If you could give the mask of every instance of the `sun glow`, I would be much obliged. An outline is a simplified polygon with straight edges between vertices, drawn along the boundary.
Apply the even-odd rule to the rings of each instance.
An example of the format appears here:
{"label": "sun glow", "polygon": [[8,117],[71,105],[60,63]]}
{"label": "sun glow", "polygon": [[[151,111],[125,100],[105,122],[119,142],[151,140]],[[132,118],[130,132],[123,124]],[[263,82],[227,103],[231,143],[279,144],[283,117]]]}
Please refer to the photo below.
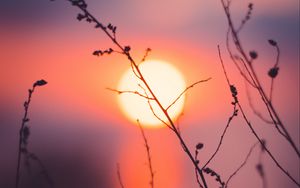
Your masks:
{"label": "sun glow", "polygon": [[[175,68],[171,64],[158,60],[150,60],[142,63],[139,67],[145,79],[152,90],[164,108],[167,108],[179,95],[186,87],[184,79],[181,73]],[[150,107],[149,102],[152,108],[156,115],[164,121],[167,122],[167,120],[163,113],[160,109],[158,105],[152,100],[148,100],[136,94],[132,93],[127,93],[125,92],[118,96],[118,99],[121,109],[128,119],[134,122],[139,119],[141,123],[145,126],[154,128],[159,127],[164,127],[163,123],[154,115]],[[151,97],[151,94],[147,91],[145,86],[134,74],[131,68],[124,73],[119,82],[118,89],[120,91],[130,91],[137,92],[142,95]],[[171,118],[173,119],[177,117],[183,109],[184,105],[185,98],[184,94],[177,102],[168,109],[168,112]]]}

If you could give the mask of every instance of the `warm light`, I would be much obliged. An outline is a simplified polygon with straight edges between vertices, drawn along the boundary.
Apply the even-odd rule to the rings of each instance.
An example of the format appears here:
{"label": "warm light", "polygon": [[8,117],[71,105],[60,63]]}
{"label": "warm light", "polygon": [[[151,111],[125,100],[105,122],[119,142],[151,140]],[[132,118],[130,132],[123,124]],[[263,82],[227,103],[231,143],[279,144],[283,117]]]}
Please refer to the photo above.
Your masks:
{"label": "warm light", "polygon": [[[183,77],[179,71],[169,64],[165,62],[156,60],[150,60],[152,61],[147,61],[139,65],[139,67],[147,82],[152,89],[154,93],[161,103],[164,108],[167,108],[179,95],[186,87],[186,85]],[[150,108],[147,99],[131,93],[124,93],[119,96],[119,102],[123,112],[131,121],[135,122],[138,118],[142,124],[148,127],[161,127],[165,126],[156,118]],[[119,81],[118,90],[123,91],[136,91],[141,94],[146,96],[144,89],[146,89],[145,85],[136,77],[131,68],[126,71]],[[175,104],[168,109],[168,113],[173,120],[182,111],[184,104],[185,96],[183,95]],[[149,100],[150,103],[156,115],[166,122],[167,120],[163,113],[155,102],[156,101]],[[151,98],[151,94],[147,91],[147,95]]]}

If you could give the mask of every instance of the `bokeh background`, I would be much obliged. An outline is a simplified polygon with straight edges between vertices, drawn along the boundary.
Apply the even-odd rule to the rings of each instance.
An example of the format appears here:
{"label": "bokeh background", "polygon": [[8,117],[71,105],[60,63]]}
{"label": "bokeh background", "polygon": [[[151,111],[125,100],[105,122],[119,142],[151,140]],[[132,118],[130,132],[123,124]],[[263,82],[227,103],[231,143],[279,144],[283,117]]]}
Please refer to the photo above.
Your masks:
{"label": "bokeh background", "polygon": [[[47,85],[37,89],[34,94],[29,113],[31,132],[29,140],[29,149],[38,155],[45,164],[57,187],[67,188],[72,187],[118,187],[116,168],[116,163],[120,163],[122,178],[126,187],[139,188],[148,187],[149,179],[146,154],[141,135],[137,126],[127,120],[120,110],[116,95],[104,88],[116,87],[122,74],[129,66],[127,59],[117,54],[98,58],[92,55],[93,50],[113,47],[111,41],[99,30],[85,22],[78,23],[75,16],[80,12],[67,1],[59,0],[52,2],[45,0],[0,0],[0,7],[0,187],[14,187],[17,157],[18,133],[24,111],[23,104],[27,96],[27,91],[36,80],[43,79],[48,81]],[[206,161],[216,148],[221,134],[232,111],[231,99],[217,54],[217,45],[220,45],[230,77],[238,89],[241,102],[244,106],[248,106],[244,83],[231,63],[225,50],[226,20],[219,0],[159,0],[144,1],[132,0],[87,0],[91,12],[105,24],[111,23],[117,26],[117,36],[123,45],[131,45],[133,56],[137,59],[141,59],[147,47],[153,48],[149,59],[158,59],[170,62],[184,73],[187,84],[209,77],[213,79],[190,90],[188,94],[184,114],[179,122],[183,136],[192,150],[199,141],[205,144],[199,155],[200,163]],[[275,51],[266,41],[271,38],[277,40],[281,48],[280,73],[275,83],[274,103],[296,143],[299,143],[299,0],[267,0],[263,1],[253,0],[254,10],[251,18],[240,35],[246,50],[257,50],[259,57],[254,65],[265,87],[269,88],[270,81],[266,73],[273,64],[276,56]],[[193,167],[172,132],[167,129],[146,129],[155,171],[155,186],[176,188],[197,187]],[[211,165],[225,180],[241,164],[250,148],[256,141],[240,116],[233,121],[220,151]],[[267,145],[282,164],[299,182],[299,160],[284,139],[280,138],[273,127],[265,124],[252,113],[251,109],[246,108],[246,112],[260,135],[267,140]],[[262,186],[262,182],[255,168],[260,150],[258,146],[254,151],[247,164],[229,185],[233,187],[253,188]],[[296,187],[273,163],[267,155],[263,159],[269,187],[276,188],[284,187],[289,188]],[[30,173],[22,168],[22,184],[26,187],[47,187],[39,173],[37,166],[33,166]],[[248,1],[234,0],[232,4],[232,15],[236,23],[240,23],[247,10]],[[251,92],[257,108],[265,112],[264,106],[260,103],[256,92]],[[207,180],[211,187],[218,187],[214,180],[207,175]]]}

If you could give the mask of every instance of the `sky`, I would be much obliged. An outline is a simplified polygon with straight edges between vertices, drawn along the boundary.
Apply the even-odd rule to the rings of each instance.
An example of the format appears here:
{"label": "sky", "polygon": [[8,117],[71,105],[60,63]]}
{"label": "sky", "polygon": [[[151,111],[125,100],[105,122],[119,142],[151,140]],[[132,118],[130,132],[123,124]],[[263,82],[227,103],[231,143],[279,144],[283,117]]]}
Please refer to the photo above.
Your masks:
{"label": "sky", "polygon": [[[54,180],[56,187],[66,188],[71,187],[118,187],[116,164],[120,163],[120,170],[125,187],[149,187],[149,174],[147,166],[147,156],[142,137],[137,126],[127,119],[120,108],[117,95],[105,88],[116,88],[122,74],[130,67],[127,58],[119,54],[97,57],[92,55],[94,50],[114,47],[112,43],[102,32],[86,22],[78,22],[76,18],[79,10],[66,1],[58,0],[51,2],[47,0],[0,0],[0,155],[0,187],[14,187],[17,160],[18,134],[24,112],[23,104],[27,97],[29,89],[36,80],[45,79],[48,84],[35,90],[29,111],[30,127],[29,149],[38,155]],[[147,59],[156,59],[169,62],[185,75],[185,82],[189,84],[212,76],[210,81],[193,88],[187,93],[184,114],[178,121],[182,135],[192,152],[198,142],[204,143],[204,147],[199,154],[200,163],[208,160],[216,148],[223,130],[232,111],[231,98],[218,56],[217,45],[220,45],[223,58],[232,82],[237,86],[241,103],[253,125],[261,137],[265,138],[270,149],[291,175],[300,181],[299,160],[286,141],[279,136],[273,126],[263,123],[249,108],[244,82],[230,60],[225,48],[227,23],[220,0],[153,0],[149,1],[127,0],[87,0],[89,11],[104,24],[111,23],[117,27],[117,38],[124,45],[130,45],[133,57],[138,60],[142,58],[147,47],[153,49]],[[250,19],[240,36],[246,51],[255,50],[259,53],[254,66],[264,87],[268,89],[271,82],[266,73],[275,62],[276,52],[266,41],[271,38],[277,41],[281,50],[279,75],[275,82],[273,103],[295,142],[299,142],[299,0],[267,0],[263,1],[253,0],[254,8]],[[182,149],[175,135],[167,127],[158,129],[145,129],[151,150],[155,175],[155,187],[170,187],[174,188],[197,187],[193,166]],[[256,140],[240,116],[234,119],[225,137],[220,151],[212,162],[210,167],[216,170],[225,181],[242,162]],[[231,182],[229,187],[262,187],[262,182],[255,169],[259,156],[259,146],[249,158],[249,162]],[[284,187],[291,188],[296,187],[274,164],[266,154],[263,154],[263,162],[269,187],[275,188]],[[23,165],[21,180],[24,187],[47,187],[39,173],[39,167],[33,165],[30,173]],[[233,19],[238,25],[247,11],[248,1],[240,0],[232,0],[231,12]],[[256,106],[266,116],[266,111],[255,91],[250,91]],[[218,187],[214,179],[207,175],[208,187]]]}

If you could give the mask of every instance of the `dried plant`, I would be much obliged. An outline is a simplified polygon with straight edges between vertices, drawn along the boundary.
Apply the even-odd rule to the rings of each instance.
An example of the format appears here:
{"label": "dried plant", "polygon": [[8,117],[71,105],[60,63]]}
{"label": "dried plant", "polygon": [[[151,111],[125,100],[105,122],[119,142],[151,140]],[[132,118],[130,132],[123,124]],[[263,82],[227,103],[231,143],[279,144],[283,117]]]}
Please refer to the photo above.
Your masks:
{"label": "dried plant", "polygon": [[257,133],[252,125],[249,120],[244,111],[242,106],[238,100],[237,93],[238,95],[236,87],[232,84],[231,83],[228,77],[223,61],[221,56],[220,49],[218,48],[220,60],[228,86],[232,94],[232,96],[238,107],[246,124],[250,129],[251,132],[259,142],[263,148],[264,149],[275,164],[283,173],[297,185],[300,187],[300,185],[296,180],[295,178],[291,176],[287,170],[282,166],[274,156],[270,150],[266,147],[265,142]]}
{"label": "dried plant", "polygon": [[41,171],[41,173],[50,187],[53,187],[53,181],[49,175],[44,165],[37,155],[32,152],[28,149],[28,141],[30,134],[30,128],[27,123],[31,120],[28,117],[28,113],[31,100],[32,100],[32,96],[37,86],[38,87],[43,86],[47,84],[48,83],[44,80],[38,80],[33,84],[32,88],[28,90],[28,97],[26,101],[24,103],[24,115],[22,121],[21,127],[19,131],[19,138],[18,153],[18,157],[16,174],[15,187],[18,188],[20,184],[21,167],[22,155],[24,158],[26,167],[29,169],[30,167],[30,161],[34,161],[40,167]]}
{"label": "dried plant", "polygon": [[[233,110],[222,133],[216,149],[206,163],[200,164],[198,159],[199,151],[205,146],[201,143],[196,145],[195,155],[193,156],[184,139],[180,133],[179,128],[170,117],[168,110],[189,90],[194,86],[203,82],[207,82],[210,78],[195,82],[189,86],[179,94],[177,98],[165,108],[158,99],[141,72],[139,66],[140,63],[145,61],[151,49],[147,48],[143,57],[139,62],[134,59],[131,54],[131,47],[128,45],[122,45],[117,38],[117,26],[110,23],[104,24],[94,17],[88,10],[86,0],[67,0],[74,6],[82,10],[77,16],[78,21],[84,21],[103,31],[106,36],[112,41],[116,49],[110,48],[103,50],[94,50],[93,55],[97,56],[108,55],[114,53],[118,53],[124,55],[128,60],[133,73],[142,82],[139,86],[145,93],[130,90],[124,91],[108,88],[110,90],[119,94],[129,93],[143,98],[148,101],[149,108],[152,112],[154,116],[173,132],[178,139],[183,150],[190,160],[195,168],[196,179],[200,188],[208,188],[204,174],[209,175],[214,178],[222,188],[227,187],[230,181],[246,164],[252,152],[257,145],[261,146],[259,161],[256,167],[257,171],[262,179],[264,188],[267,187],[265,176],[265,172],[262,162],[262,154],[266,153],[280,170],[293,182],[300,187],[300,183],[280,164],[265,144],[265,140],[260,137],[252,125],[239,100],[237,88],[232,84],[226,71],[219,47],[218,52],[219,57],[232,99]],[[300,157],[300,152],[281,119],[277,111],[273,105],[272,98],[275,79],[279,72],[279,64],[280,50],[276,41],[272,39],[268,40],[269,44],[276,49],[276,59],[274,64],[269,70],[267,75],[271,78],[270,90],[268,93],[264,90],[253,65],[258,58],[258,53],[254,50],[246,52],[238,36],[252,16],[253,6],[252,2],[248,6],[248,10],[238,27],[235,27],[232,19],[230,10],[231,0],[220,0],[228,22],[228,28],[226,38],[226,48],[231,60],[238,70],[241,76],[246,81],[247,89],[252,88],[257,92],[263,103],[266,109],[267,118],[262,112],[257,110],[253,104],[252,99],[248,90],[246,91],[250,108],[252,109],[253,113],[266,123],[273,124],[279,135],[283,137],[293,149],[298,157]],[[251,147],[245,159],[242,163],[229,177],[227,181],[223,181],[220,174],[208,166],[219,152],[227,132],[233,119],[240,114],[247,126],[258,142]],[[150,186],[154,188],[154,175],[149,146],[142,127],[138,122],[144,141],[147,153],[150,176]],[[150,101],[155,102],[163,113],[164,118],[158,116],[151,105]],[[121,179],[120,171],[118,165],[117,169],[120,186],[123,188],[124,186]]]}
{"label": "dried plant", "polygon": [[[144,84],[139,86],[145,91],[145,94],[142,94],[136,91],[116,91],[119,93],[128,92],[136,94],[142,97],[147,99],[150,107],[155,116],[165,124],[170,130],[174,132],[180,143],[180,144],[190,160],[197,170],[201,178],[201,180],[205,188],[208,188],[202,170],[198,165],[195,160],[190,150],[187,146],[183,138],[180,134],[175,125],[168,112],[168,109],[188,90],[195,85],[204,82],[208,81],[209,79],[202,80],[195,83],[188,87],[180,94],[178,96],[167,108],[163,107],[161,103],[158,99],[146,80],[140,70],[139,65],[130,54],[131,47],[128,45],[123,45],[118,41],[116,36],[117,32],[117,27],[110,23],[106,26],[93,16],[87,9],[87,3],[83,0],[68,0],[72,5],[78,7],[82,12],[77,15],[77,19],[80,21],[84,20],[89,23],[94,25],[95,29],[101,29],[106,35],[114,43],[118,50],[111,48],[107,50],[96,50],[93,54],[97,56],[114,53],[115,52],[122,54],[128,59],[133,72],[138,79]],[[164,121],[156,115],[154,111],[149,102],[149,99],[153,101],[157,104],[167,120],[167,122]],[[146,50],[146,53],[144,57],[146,57],[149,50]],[[142,61],[145,59],[143,57]]]}
{"label": "dried plant", "polygon": [[[268,114],[270,118],[270,120],[280,135],[284,137],[288,142],[290,146],[294,149],[299,159],[300,155],[299,150],[294,142],[285,126],[280,117],[272,102],[273,89],[274,85],[274,80],[277,76],[279,71],[279,62],[280,50],[278,45],[276,41],[272,39],[269,39],[268,42],[272,47],[276,48],[277,54],[275,63],[268,72],[268,75],[271,79],[271,83],[269,95],[267,93],[264,89],[253,66],[258,57],[258,53],[253,50],[248,53],[244,49],[239,37],[239,35],[243,27],[250,18],[251,13],[253,8],[253,4],[251,2],[248,6],[248,12],[246,16],[243,20],[237,30],[231,18],[230,7],[231,1],[227,0],[221,0],[222,5],[228,22],[228,29],[226,39],[226,47],[232,61],[240,72],[242,77],[246,80],[246,82],[256,90],[265,105]],[[230,48],[231,41],[236,50],[235,52]],[[262,116],[258,115],[264,122],[266,118],[262,118]],[[255,114],[262,114],[255,110]]]}

